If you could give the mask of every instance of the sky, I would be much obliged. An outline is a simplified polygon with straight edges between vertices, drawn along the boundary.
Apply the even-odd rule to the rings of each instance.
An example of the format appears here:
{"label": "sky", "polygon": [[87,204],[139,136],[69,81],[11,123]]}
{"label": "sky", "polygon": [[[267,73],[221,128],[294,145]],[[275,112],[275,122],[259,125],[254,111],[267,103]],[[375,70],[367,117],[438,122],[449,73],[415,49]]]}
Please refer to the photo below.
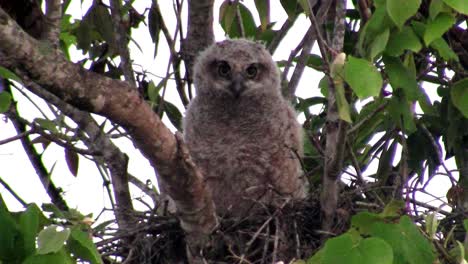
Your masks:
{"label": "sky", "polygon": [[[104,207],[109,208],[109,202],[100,175],[92,161],[80,156],[80,163],[77,177],[72,176],[68,169],[64,160],[64,149],[52,143],[43,153],[43,161],[49,169],[54,167],[52,178],[55,184],[63,189],[65,199],[71,208],[77,209],[84,214],[92,213],[95,218]],[[5,181],[28,203],[33,202],[40,204],[50,201],[18,140],[8,144],[0,145],[0,177]],[[141,48],[140,50],[133,42],[130,46],[131,56],[134,61],[135,69],[140,69],[138,65],[152,73],[151,77],[155,83],[160,82],[158,76],[165,76],[169,52],[164,39],[161,35],[157,57],[153,59],[154,47],[146,27],[142,25],[139,29],[133,29],[132,36]],[[154,171],[147,161],[133,145],[129,140],[123,139],[113,140],[119,148],[130,157],[129,166],[129,172],[143,181],[150,180],[155,183]],[[302,37],[308,29],[310,23],[306,17],[301,16],[273,55],[275,60],[287,60],[292,49],[296,46],[298,36]],[[296,95],[304,98],[320,95],[318,84],[323,75],[311,69],[306,69],[299,84]],[[31,121],[38,116],[38,112],[34,105],[25,97],[18,92],[13,92],[22,116]],[[172,1],[159,1],[162,14],[172,34],[174,30],[175,18]],[[81,6],[79,1],[74,0],[67,11],[75,18],[80,18],[86,13],[91,1],[85,0]],[[278,28],[287,17],[279,1],[272,1],[271,12],[271,21],[277,21]],[[440,187],[449,185],[445,177],[435,176],[440,178],[432,185],[428,186],[428,190],[438,196],[444,196],[447,188]],[[214,10],[215,37],[217,41],[225,39],[224,32],[218,23],[218,11],[222,1],[216,0]],[[16,135],[11,123],[4,120],[0,122],[0,140]],[[0,192],[11,210],[22,210],[22,206],[0,185]],[[166,95],[167,99],[182,109],[182,105],[173,86],[169,86]],[[150,0],[138,0],[133,6],[141,13],[152,4]],[[254,1],[242,1],[253,13],[255,21],[259,24],[259,20],[255,12]],[[23,90],[29,97],[43,109],[49,108],[33,94]],[[132,198],[144,197],[141,191],[131,185]],[[72,50],[72,57],[75,62],[83,57],[80,51]],[[143,204],[135,200],[135,208],[142,210],[149,209]],[[313,53],[320,54],[315,45]],[[175,129],[165,120],[168,127]],[[186,7],[183,16],[184,20],[186,17]],[[448,165],[453,168],[453,160]],[[52,117],[49,110],[46,115]],[[102,122],[102,117],[95,117]],[[368,173],[376,172],[371,169]],[[311,109],[318,112],[319,109]]]}

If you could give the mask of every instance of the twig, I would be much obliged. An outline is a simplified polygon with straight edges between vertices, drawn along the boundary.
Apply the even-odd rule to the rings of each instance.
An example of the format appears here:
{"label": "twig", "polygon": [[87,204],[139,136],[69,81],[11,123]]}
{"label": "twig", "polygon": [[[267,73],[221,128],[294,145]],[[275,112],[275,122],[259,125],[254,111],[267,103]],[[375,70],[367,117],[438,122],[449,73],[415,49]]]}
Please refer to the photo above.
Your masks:
{"label": "twig", "polygon": [[347,132],[347,136],[351,135],[352,134],[358,130],[366,123],[369,121],[376,115],[383,110],[387,106],[388,102],[389,101],[386,101],[383,103],[378,107],[371,113],[362,119],[348,130]]}
{"label": "twig", "polygon": [[297,17],[295,17],[294,20],[286,19],[286,20],[283,24],[279,30],[275,35],[269,44],[267,48],[267,49],[271,54],[275,54],[274,53],[281,42],[282,40],[286,35],[289,31],[293,25]]}
{"label": "twig", "polygon": [[301,53],[297,61],[295,69],[292,75],[288,85],[288,96],[289,100],[293,100],[295,92],[304,70],[314,43],[316,39],[316,35],[311,25],[311,27],[307,31]]}
{"label": "twig", "polygon": [[272,255],[272,263],[274,264],[276,263],[277,253],[278,246],[279,242],[279,234],[280,230],[279,221],[277,217],[275,217],[275,232],[274,243]]}
{"label": "twig", "polygon": [[[22,144],[24,150],[37,174],[44,188],[51,199],[52,203],[57,206],[60,210],[67,211],[68,207],[65,201],[61,195],[61,190],[57,188],[50,178],[50,174],[43,163],[39,155],[31,142],[28,137],[21,137],[20,141]],[[26,132],[26,124],[22,123],[15,107],[6,113],[8,117],[12,122],[18,134]]]}
{"label": "twig", "polygon": [[0,145],[3,145],[14,141],[28,136],[35,133],[34,129],[29,129],[31,130],[20,133],[15,136],[2,140],[0,140]]}
{"label": "twig", "polygon": [[[27,207],[27,203],[17,194],[16,193],[0,176],[0,183],[5,189],[9,191],[9,192],[18,202],[22,204],[23,207]],[[1,194],[0,196],[1,198]]]}
{"label": "twig", "polygon": [[352,163],[357,175],[356,179],[357,179],[358,184],[361,185],[365,184],[365,182],[358,162],[351,145],[347,139],[346,143],[349,153],[350,154]]}
{"label": "twig", "polygon": [[430,140],[431,144],[435,149],[437,153],[437,155],[438,163],[442,166],[449,177],[450,181],[451,181],[452,185],[456,185],[457,181],[450,171],[446,166],[442,158],[442,150],[441,146],[437,143],[435,139],[427,128],[422,122],[419,126],[423,129],[422,130]]}

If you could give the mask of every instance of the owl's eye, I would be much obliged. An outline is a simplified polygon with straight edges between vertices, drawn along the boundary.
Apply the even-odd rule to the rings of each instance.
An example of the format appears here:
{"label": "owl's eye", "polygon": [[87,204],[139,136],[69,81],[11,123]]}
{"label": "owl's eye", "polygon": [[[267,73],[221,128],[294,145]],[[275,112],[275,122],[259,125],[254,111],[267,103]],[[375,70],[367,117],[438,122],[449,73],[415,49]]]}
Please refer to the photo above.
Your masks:
{"label": "owl's eye", "polygon": [[255,64],[251,64],[246,70],[247,77],[253,79],[251,78],[255,78],[257,74],[258,70],[257,66]]}
{"label": "owl's eye", "polygon": [[228,78],[230,75],[231,69],[229,65],[226,61],[222,61],[218,63],[218,69],[217,67],[218,73],[221,77]]}

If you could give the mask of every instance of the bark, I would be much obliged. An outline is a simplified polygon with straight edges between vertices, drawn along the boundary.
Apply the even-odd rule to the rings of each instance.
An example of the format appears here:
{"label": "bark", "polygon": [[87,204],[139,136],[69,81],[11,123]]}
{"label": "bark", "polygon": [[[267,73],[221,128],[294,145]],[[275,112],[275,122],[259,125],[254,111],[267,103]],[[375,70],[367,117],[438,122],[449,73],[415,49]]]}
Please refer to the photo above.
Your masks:
{"label": "bark", "polygon": [[[83,138],[84,142],[92,152],[98,151],[104,154],[96,159],[102,159],[106,164],[108,168],[112,183],[114,196],[117,203],[117,208],[115,208],[115,214],[118,225],[124,230],[134,226],[135,222],[132,218],[132,213],[134,212],[129,189],[127,175],[127,158],[112,142],[103,132],[99,126],[89,113],[83,112],[64,102],[52,94],[43,89],[27,77],[25,73],[18,70],[17,73],[23,81],[23,83],[30,90],[58,108],[63,113],[72,119],[88,136]],[[40,37],[44,40],[50,42],[55,49],[59,46],[60,23],[61,17],[61,3],[57,0],[46,0],[46,18],[43,26],[25,30],[31,35]],[[50,196],[53,197],[52,201],[59,204],[58,207],[64,210],[68,207],[60,205],[64,203],[61,199],[55,198],[58,192],[50,191],[49,181],[42,180],[44,178],[42,170],[36,170]],[[21,15],[26,18],[36,13],[41,12],[38,6],[32,6],[28,13],[25,12]],[[13,7],[9,12],[18,13],[19,7]],[[32,31],[38,28],[43,30],[43,32]],[[31,150],[25,148],[27,153],[31,153]],[[52,183],[52,190],[55,188]]]}
{"label": "bark", "polygon": [[[336,92],[333,80],[329,75],[328,104],[325,130],[326,136],[326,142],[324,156],[324,174],[322,180],[321,207],[323,219],[322,220],[322,227],[326,234],[331,234],[335,218],[338,201],[339,186],[338,185],[343,167],[343,162],[346,143],[346,135],[347,125],[345,121],[340,120],[336,100]],[[335,26],[331,46],[333,53],[338,54],[343,48],[345,24],[345,9],[346,3],[342,0],[336,0],[335,10],[336,14],[335,21]],[[330,74],[330,64],[327,58],[327,53],[326,44],[316,19],[310,9],[312,23],[315,27],[318,42],[324,62],[327,67],[328,75]],[[318,14],[322,22],[327,16],[326,11]],[[327,11],[332,1],[328,1],[327,4],[323,9]]]}
{"label": "bark", "polygon": [[22,30],[4,11],[0,8],[0,33],[3,37],[0,43],[0,53],[4,55],[0,62],[1,66],[5,67],[30,79],[65,102],[81,110],[102,115],[125,128],[129,133],[140,150],[158,172],[160,181],[167,184],[169,193],[173,197],[180,212],[180,218],[181,224],[194,248],[203,244],[207,236],[217,224],[213,203],[209,193],[204,185],[201,175],[191,161],[182,141],[177,139],[163,123],[139,94],[135,88],[122,81],[110,79],[88,71],[76,64],[67,61],[61,52],[46,43],[37,41]]}
{"label": "bark", "polygon": [[192,83],[191,79],[192,75],[192,69],[194,64],[194,60],[198,53],[210,45],[214,42],[213,23],[213,6],[214,0],[188,0],[188,21],[187,36],[185,40],[183,41],[182,46],[183,57],[187,68],[189,82]]}

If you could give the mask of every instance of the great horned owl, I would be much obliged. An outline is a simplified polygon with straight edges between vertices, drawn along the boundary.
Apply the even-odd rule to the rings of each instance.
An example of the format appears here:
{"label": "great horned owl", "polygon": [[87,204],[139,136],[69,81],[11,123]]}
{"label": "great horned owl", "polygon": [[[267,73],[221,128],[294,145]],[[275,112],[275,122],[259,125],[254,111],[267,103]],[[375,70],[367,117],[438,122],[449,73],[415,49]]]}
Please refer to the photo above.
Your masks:
{"label": "great horned owl", "polygon": [[279,73],[271,56],[262,44],[243,39],[227,40],[214,44],[201,53],[197,59],[194,69],[194,82],[196,89],[196,96],[189,105],[184,122],[184,137],[191,155],[195,163],[201,170],[212,193],[218,215],[242,216],[262,204],[277,205],[287,197],[297,198],[305,196],[304,182],[298,158],[302,153],[301,130],[293,110],[281,95]]}

